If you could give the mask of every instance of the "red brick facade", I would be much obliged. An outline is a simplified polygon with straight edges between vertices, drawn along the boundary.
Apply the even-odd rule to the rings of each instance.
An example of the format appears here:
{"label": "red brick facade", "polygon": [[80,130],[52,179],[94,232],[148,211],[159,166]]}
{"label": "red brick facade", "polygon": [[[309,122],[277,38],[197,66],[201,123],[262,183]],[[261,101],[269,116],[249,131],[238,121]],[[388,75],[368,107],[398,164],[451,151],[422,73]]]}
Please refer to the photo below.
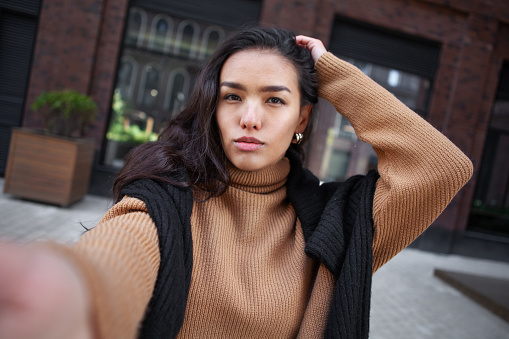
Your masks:
{"label": "red brick facade", "polygon": [[[261,23],[281,26],[302,34],[313,35],[327,43],[330,39],[331,29],[336,15],[342,16],[393,30],[439,42],[442,46],[437,74],[433,86],[427,120],[445,134],[473,160],[476,171],[479,166],[501,66],[504,59],[509,59],[509,2],[492,0],[304,0],[264,0],[262,6]],[[41,9],[39,26],[27,96],[27,107],[42,90],[70,88],[90,94],[99,104],[100,114],[89,134],[97,140],[99,149],[103,140],[108,118],[128,0],[43,0]],[[475,176],[436,222],[435,226],[450,230],[463,230],[466,226],[476,182]],[[38,126],[38,117],[27,108],[23,124],[27,126]]]}
{"label": "red brick facade", "polygon": [[40,122],[37,116],[29,110],[29,106],[41,91],[47,91],[68,88],[77,90],[92,96],[99,106],[99,114],[93,126],[89,131],[89,136],[95,138],[97,142],[97,147],[101,146],[107,124],[112,90],[114,84],[115,76],[128,2],[127,0],[85,0],[79,1],[45,0],[42,3],[37,37],[27,95],[27,111],[24,117],[23,125],[29,127],[38,126]]}

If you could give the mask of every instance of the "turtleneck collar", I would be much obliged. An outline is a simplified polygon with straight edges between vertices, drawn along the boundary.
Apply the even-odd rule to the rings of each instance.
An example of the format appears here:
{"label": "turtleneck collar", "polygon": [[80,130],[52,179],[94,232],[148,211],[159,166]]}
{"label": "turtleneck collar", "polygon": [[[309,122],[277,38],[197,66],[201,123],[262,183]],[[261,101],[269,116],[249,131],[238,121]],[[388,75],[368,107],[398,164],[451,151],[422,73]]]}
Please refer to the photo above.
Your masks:
{"label": "turtleneck collar", "polygon": [[266,194],[276,191],[285,185],[290,169],[290,161],[285,157],[275,163],[261,169],[254,171],[244,171],[237,168],[229,162],[227,166],[231,179],[230,184],[231,187],[253,193]]}

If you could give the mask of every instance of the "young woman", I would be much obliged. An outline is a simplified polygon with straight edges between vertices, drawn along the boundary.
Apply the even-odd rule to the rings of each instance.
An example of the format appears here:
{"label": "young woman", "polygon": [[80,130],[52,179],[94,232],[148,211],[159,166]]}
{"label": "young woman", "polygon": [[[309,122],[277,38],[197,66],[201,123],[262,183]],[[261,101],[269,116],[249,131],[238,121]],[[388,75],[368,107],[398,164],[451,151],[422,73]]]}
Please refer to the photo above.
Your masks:
{"label": "young woman", "polygon": [[[369,329],[369,300],[372,274],[419,235],[437,217],[472,174],[472,165],[468,158],[444,136],[356,68],[328,53],[320,41],[275,28],[254,28],[235,34],[223,43],[202,70],[187,106],[162,133],[158,142],[143,145],[131,153],[114,186],[117,202],[92,231],[86,233],[72,249],[56,245],[43,250],[6,249],[29,258],[37,256],[28,277],[36,277],[43,267],[51,267],[59,279],[36,284],[50,297],[27,302],[35,310],[27,315],[29,326],[9,326],[0,321],[0,337],[7,338],[16,330],[23,332],[35,328],[52,338],[165,338],[246,337],[269,338],[367,338]],[[306,140],[312,113],[319,95],[330,102],[351,122],[359,138],[371,144],[379,157],[378,171],[351,178],[343,183],[319,184],[318,179],[302,167],[299,155],[301,139]],[[21,290],[27,287],[11,284],[12,296]],[[14,319],[21,319],[10,308],[1,306]]]}

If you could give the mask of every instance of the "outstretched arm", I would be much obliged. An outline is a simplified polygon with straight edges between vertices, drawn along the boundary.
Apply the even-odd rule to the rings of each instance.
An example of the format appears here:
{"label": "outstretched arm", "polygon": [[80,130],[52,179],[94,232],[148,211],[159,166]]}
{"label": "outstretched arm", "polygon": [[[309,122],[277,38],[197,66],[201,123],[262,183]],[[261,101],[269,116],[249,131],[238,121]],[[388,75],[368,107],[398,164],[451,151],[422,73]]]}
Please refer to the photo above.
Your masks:
{"label": "outstretched arm", "polygon": [[83,277],[73,261],[47,248],[9,243],[0,243],[0,338],[7,339],[45,339],[89,339],[93,338],[90,314],[90,297]]}
{"label": "outstretched arm", "polygon": [[47,244],[35,247],[0,243],[0,338],[4,339],[45,339],[135,338],[146,308],[152,294],[159,266],[159,251],[157,231],[142,201],[132,198],[126,197],[109,211],[96,228],[85,234],[75,246],[71,248],[60,244]]}

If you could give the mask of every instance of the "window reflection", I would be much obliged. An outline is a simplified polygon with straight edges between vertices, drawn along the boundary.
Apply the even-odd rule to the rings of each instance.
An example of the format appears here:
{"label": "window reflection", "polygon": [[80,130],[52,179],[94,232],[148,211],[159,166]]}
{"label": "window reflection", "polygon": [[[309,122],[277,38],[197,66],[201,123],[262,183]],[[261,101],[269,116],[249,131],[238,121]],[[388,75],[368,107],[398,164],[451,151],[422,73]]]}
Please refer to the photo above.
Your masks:
{"label": "window reflection", "polygon": [[121,58],[121,62],[118,73],[118,81],[117,88],[119,91],[119,95],[123,98],[127,98],[132,96],[133,87],[136,80],[138,66],[136,61],[133,57],[125,56]]}
{"label": "window reflection", "polygon": [[401,78],[401,74],[399,71],[395,70],[390,70],[388,76],[387,83],[392,87],[397,87],[400,83]]}
{"label": "window reflection", "polygon": [[172,72],[168,78],[167,92],[166,93],[164,106],[167,111],[171,113],[171,117],[175,116],[183,107],[186,101],[188,93],[190,80],[190,76],[185,69],[177,69]]}
{"label": "window reflection", "polygon": [[129,45],[135,45],[140,46],[142,45],[145,32],[145,29],[147,18],[146,12],[140,9],[136,8],[132,8],[129,13],[128,21],[127,25],[125,43]]}
{"label": "window reflection", "polygon": [[[377,156],[372,147],[358,139],[353,128],[348,120],[336,112],[333,106],[322,100],[320,106],[320,113],[317,124],[323,126],[332,126],[322,132],[323,136],[318,135],[314,136],[309,164],[310,169],[317,174],[322,181],[340,181],[357,174],[364,174],[369,170],[377,167]],[[384,87],[411,109],[423,116],[426,112],[427,102],[429,95],[431,80],[417,75],[354,59],[342,57],[347,61],[356,66],[380,85]]]}
{"label": "window reflection", "polygon": [[187,21],[183,21],[179,26],[176,41],[175,54],[181,57],[186,57],[190,59],[195,57],[197,47],[199,31],[199,26],[195,22]]}
{"label": "window reflection", "polygon": [[219,44],[225,37],[225,33],[223,29],[217,26],[213,26],[207,28],[204,33],[203,36],[200,54],[200,59],[203,59],[211,55],[215,50]]}
{"label": "window reflection", "polygon": [[122,53],[118,67],[115,91],[112,100],[112,111],[109,127],[106,136],[107,142],[105,155],[103,160],[104,164],[119,167],[123,166],[123,158],[131,148],[144,142],[156,140],[159,133],[168,120],[180,112],[187,100],[192,83],[203,60],[210,56],[229,31],[224,27],[171,16],[132,6],[129,12]]}
{"label": "window reflection", "polygon": [[149,43],[148,47],[154,51],[163,52],[168,52],[171,42],[171,38],[173,27],[173,22],[171,18],[167,16],[163,15],[156,15],[153,20],[150,34],[149,39]]}
{"label": "window reflection", "polygon": [[144,72],[141,83],[140,91],[138,101],[140,104],[146,107],[150,107],[154,106],[156,102],[159,89],[159,75],[160,71],[158,66],[154,64],[150,64],[145,67]]}

